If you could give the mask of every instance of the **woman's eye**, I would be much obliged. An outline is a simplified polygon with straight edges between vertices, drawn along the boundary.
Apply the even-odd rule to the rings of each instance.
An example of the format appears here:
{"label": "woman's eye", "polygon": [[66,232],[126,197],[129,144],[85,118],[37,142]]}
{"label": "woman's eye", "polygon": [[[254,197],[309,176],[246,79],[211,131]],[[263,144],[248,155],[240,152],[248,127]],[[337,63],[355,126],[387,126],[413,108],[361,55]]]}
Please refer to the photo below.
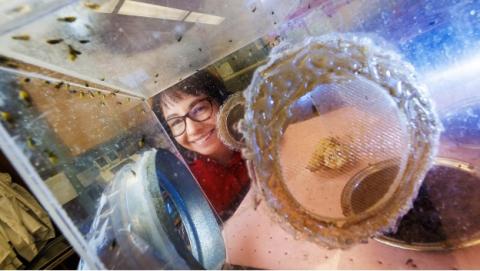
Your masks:
{"label": "woman's eye", "polygon": [[197,114],[202,113],[209,110],[209,106],[210,106],[208,102],[206,101],[202,101],[194,106],[192,110],[191,109],[192,114]]}
{"label": "woman's eye", "polygon": [[193,114],[197,114],[202,112],[206,110],[206,106],[204,105],[198,105],[200,106],[196,106],[192,111]]}
{"label": "woman's eye", "polygon": [[170,126],[173,127],[180,125],[181,125],[182,121],[178,119],[179,120],[176,120],[170,121]]}

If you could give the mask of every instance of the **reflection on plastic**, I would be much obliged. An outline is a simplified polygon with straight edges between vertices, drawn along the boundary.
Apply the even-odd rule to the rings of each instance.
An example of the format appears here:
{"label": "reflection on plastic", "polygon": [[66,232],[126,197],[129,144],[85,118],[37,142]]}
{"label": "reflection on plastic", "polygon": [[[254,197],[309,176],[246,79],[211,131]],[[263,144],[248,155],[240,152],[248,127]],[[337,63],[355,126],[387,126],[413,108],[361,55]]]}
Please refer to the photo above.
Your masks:
{"label": "reflection on plastic", "polygon": [[[155,210],[155,199],[148,189],[152,182],[157,183],[155,173],[151,168],[155,154],[154,150],[143,153],[142,159],[133,165],[129,164],[123,167],[116,175],[109,188],[101,197],[98,211],[88,237],[90,246],[97,252],[107,268],[115,269],[189,269],[189,265],[180,257],[163,228]],[[81,269],[90,269],[85,264],[81,264]]]}
{"label": "reflection on plastic", "polygon": [[[218,269],[223,265],[225,258],[225,251],[217,219],[196,182],[188,171],[183,163],[167,150],[151,150],[144,153],[139,161],[134,164],[125,165],[116,175],[109,188],[101,197],[98,211],[88,237],[90,246],[99,256],[109,269]],[[171,214],[167,210],[172,207],[176,208],[187,235],[187,240],[178,235]],[[170,195],[173,206],[166,207],[164,191]],[[81,263],[80,268],[88,269],[85,263]]]}

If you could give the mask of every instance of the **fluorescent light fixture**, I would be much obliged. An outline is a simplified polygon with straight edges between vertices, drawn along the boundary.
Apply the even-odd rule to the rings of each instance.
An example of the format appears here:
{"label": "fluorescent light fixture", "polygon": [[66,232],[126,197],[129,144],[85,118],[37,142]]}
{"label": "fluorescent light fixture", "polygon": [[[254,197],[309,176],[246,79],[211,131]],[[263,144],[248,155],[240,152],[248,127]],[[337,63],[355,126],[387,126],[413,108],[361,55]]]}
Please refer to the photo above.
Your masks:
{"label": "fluorescent light fixture", "polygon": [[225,18],[223,17],[208,14],[196,12],[191,12],[185,19],[185,21],[189,22],[202,23],[207,24],[218,25],[223,22]]}
{"label": "fluorescent light fixture", "polygon": [[[122,5],[118,11],[118,14],[131,16],[135,16],[152,18],[170,20],[191,22],[194,23],[200,23],[214,25],[220,25],[225,19],[224,17],[198,12],[191,12],[187,10],[180,9],[147,3],[129,0],[126,0]],[[118,4],[120,0],[110,0],[102,5],[100,9],[96,12],[105,13],[113,13],[115,8]]]}
{"label": "fluorescent light fixture", "polygon": [[126,0],[117,14],[145,17],[180,21],[184,19],[187,15],[189,11],[179,9],[162,6],[152,4]]}

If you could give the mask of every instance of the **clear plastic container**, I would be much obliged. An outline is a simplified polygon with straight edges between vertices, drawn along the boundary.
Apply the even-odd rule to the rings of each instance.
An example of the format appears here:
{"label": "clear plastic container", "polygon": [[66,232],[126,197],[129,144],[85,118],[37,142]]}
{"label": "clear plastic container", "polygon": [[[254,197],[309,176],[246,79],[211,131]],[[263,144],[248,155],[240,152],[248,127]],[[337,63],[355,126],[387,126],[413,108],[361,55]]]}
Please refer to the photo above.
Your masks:
{"label": "clear plastic container", "polygon": [[[478,150],[480,133],[478,79],[480,64],[480,4],[474,1],[346,1],[261,0],[227,1],[208,0],[196,1],[48,1],[19,0],[0,2],[0,118],[0,146],[44,207],[89,268],[185,269],[198,267],[220,268],[223,263],[272,269],[309,268],[475,268],[479,266],[476,228],[480,225],[466,216],[459,216],[459,223],[469,224],[469,233],[453,243],[433,248],[431,243],[415,246],[398,239],[386,239],[381,232],[367,244],[356,245],[348,250],[327,250],[285,231],[271,216],[267,203],[256,201],[254,185],[228,222],[222,224],[208,205],[175,145],[154,113],[148,99],[203,68],[216,72],[231,92],[243,91],[249,84],[254,70],[267,62],[270,50],[280,42],[298,43],[309,37],[336,32],[360,33],[383,40],[415,68],[419,82],[426,85],[443,126],[437,157],[438,164],[470,174],[474,183],[435,190],[438,196],[453,190],[459,198],[448,202],[459,212],[478,211],[472,200],[461,197],[474,195],[480,164]],[[128,179],[152,163],[152,149],[167,151],[174,156],[155,163],[172,174],[167,180],[175,179],[174,173],[182,172],[192,186],[184,191],[197,191],[196,197],[172,196],[180,184],[169,190],[161,185],[154,190],[143,190],[155,177],[141,179],[146,182],[129,190]],[[190,211],[182,213],[179,202],[194,202],[199,199],[203,207],[191,224],[186,222]],[[168,222],[156,203],[167,209],[168,219],[180,217],[183,222],[173,236]],[[135,206],[148,206],[135,213],[124,198],[134,193],[145,195]],[[448,170],[439,170],[435,180],[451,176]],[[446,252],[420,252],[405,249],[450,250]],[[166,191],[159,204],[154,196]],[[120,212],[110,217],[101,215],[111,211]],[[373,172],[372,167],[365,167],[365,174]],[[167,168],[172,160],[179,166]],[[131,261],[122,255],[136,255]],[[342,106],[332,104],[332,111]],[[434,207],[444,203],[433,201]],[[468,186],[471,193],[463,194]],[[450,240],[447,232],[443,241]],[[141,176],[153,176],[151,172]]]}

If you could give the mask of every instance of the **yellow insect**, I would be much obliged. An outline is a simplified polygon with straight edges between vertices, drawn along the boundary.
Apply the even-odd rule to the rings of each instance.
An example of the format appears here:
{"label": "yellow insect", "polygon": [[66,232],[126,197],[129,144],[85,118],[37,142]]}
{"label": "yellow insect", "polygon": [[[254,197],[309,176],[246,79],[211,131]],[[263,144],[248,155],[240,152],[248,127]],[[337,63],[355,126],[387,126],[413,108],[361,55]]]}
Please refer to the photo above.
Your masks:
{"label": "yellow insect", "polygon": [[71,23],[72,22],[76,21],[76,17],[74,16],[69,16],[65,17],[57,18],[58,21]]}
{"label": "yellow insect", "polygon": [[49,160],[52,165],[56,165],[58,162],[59,161],[58,158],[52,151],[46,150],[45,152],[47,155],[48,160]]}
{"label": "yellow insect", "polygon": [[68,45],[69,53],[69,58],[71,61],[75,61],[77,58],[77,56],[82,54],[81,52],[75,49],[70,45]]}
{"label": "yellow insect", "polygon": [[145,145],[145,136],[141,136],[143,137],[139,140],[138,144],[139,148],[143,148]]}
{"label": "yellow insect", "polygon": [[32,103],[31,102],[31,98],[29,94],[24,90],[20,90],[18,96],[19,99],[27,103],[28,104]]}
{"label": "yellow insect", "polygon": [[100,6],[100,5],[95,3],[87,2],[86,3],[85,1],[84,6],[90,9],[95,10],[101,7]]}
{"label": "yellow insect", "polygon": [[60,39],[50,39],[46,41],[47,43],[52,45],[57,44],[63,42],[63,39],[59,38]]}
{"label": "yellow insect", "polygon": [[32,137],[27,137],[26,142],[27,147],[30,149],[34,149],[36,148],[36,144]]}
{"label": "yellow insect", "polygon": [[0,117],[3,121],[11,123],[13,119],[12,118],[11,114],[8,112],[4,111],[0,111]]}
{"label": "yellow insect", "polygon": [[64,84],[64,82],[62,81],[58,83],[54,86],[56,89],[60,89]]}
{"label": "yellow insect", "polygon": [[16,13],[24,11],[30,8],[29,7],[28,5],[21,5],[19,6],[18,6],[10,10],[12,12]]}
{"label": "yellow insect", "polygon": [[12,39],[17,40],[25,41],[29,41],[30,40],[30,36],[26,34],[22,34],[24,35],[20,35],[12,36]]}

